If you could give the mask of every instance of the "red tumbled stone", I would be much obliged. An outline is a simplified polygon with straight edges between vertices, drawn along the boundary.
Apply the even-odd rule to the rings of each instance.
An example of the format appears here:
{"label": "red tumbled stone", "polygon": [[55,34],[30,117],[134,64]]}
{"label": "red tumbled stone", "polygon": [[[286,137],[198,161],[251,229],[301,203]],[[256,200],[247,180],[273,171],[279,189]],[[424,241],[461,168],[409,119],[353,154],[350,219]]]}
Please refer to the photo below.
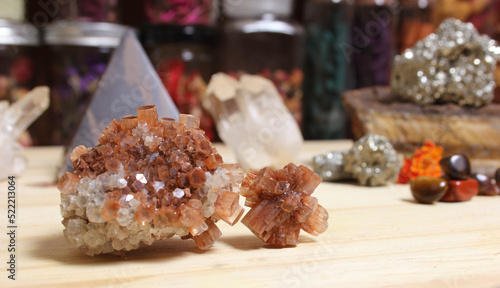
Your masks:
{"label": "red tumbled stone", "polygon": [[438,201],[445,202],[461,202],[468,201],[474,196],[478,195],[479,189],[479,183],[474,179],[470,178],[465,180],[448,180],[448,189],[443,197]]}

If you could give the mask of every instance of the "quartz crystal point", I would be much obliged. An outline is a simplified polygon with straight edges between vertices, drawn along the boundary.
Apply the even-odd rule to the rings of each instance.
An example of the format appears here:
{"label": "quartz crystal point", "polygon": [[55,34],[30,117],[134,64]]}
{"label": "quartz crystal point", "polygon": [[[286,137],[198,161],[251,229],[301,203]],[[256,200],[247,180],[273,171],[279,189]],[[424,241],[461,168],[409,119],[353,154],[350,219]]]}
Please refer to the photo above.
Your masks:
{"label": "quartz crystal point", "polygon": [[302,165],[298,167],[291,162],[282,169],[276,171],[266,167],[258,171],[251,170],[247,173],[241,187],[241,195],[246,197],[245,205],[251,208],[242,221],[254,234],[267,243],[282,247],[298,244],[300,229],[316,236],[324,232],[328,227],[328,211],[319,204],[317,198],[310,196],[320,183],[322,179],[308,168]]}
{"label": "quartz crystal point", "polygon": [[464,23],[456,19],[448,19],[443,21],[436,31],[417,43],[410,49],[405,50],[401,55],[396,56],[393,70],[391,83],[393,92],[399,95],[404,99],[420,104],[445,103],[453,103],[469,107],[480,107],[491,103],[495,87],[494,74],[496,63],[500,58],[500,49],[492,39],[485,35],[480,35],[471,23]]}
{"label": "quartz crystal point", "polygon": [[239,82],[225,73],[218,73],[213,76],[209,84],[203,105],[211,114],[215,120],[218,132],[224,143],[233,148],[239,162],[245,170],[252,169],[258,170],[264,167],[278,168],[297,160],[303,141],[302,135],[296,122],[285,106],[282,99],[272,82],[260,76],[243,75]]}
{"label": "quartz crystal point", "polygon": [[13,175],[20,175],[26,169],[26,160],[17,154],[23,149],[17,141],[18,138],[25,129],[32,123],[49,107],[49,87],[40,86],[35,88],[20,99],[11,105],[6,101],[0,101],[0,147],[1,149],[0,156],[2,160],[2,168],[0,168],[0,179],[4,179]]}
{"label": "quartz crystal point", "polygon": [[340,152],[330,152],[318,155],[313,158],[313,170],[320,175],[323,180],[328,181],[335,181],[351,179],[356,179],[361,185],[370,186],[379,186],[384,185],[395,180],[401,168],[401,164],[396,151],[385,137],[373,134],[367,134],[354,143],[352,148],[348,151]]}
{"label": "quartz crystal point", "polygon": [[223,164],[222,158],[199,127],[199,119],[194,116],[181,114],[178,122],[168,118],[158,119],[155,105],[137,108],[137,116],[126,116],[119,121],[114,119],[101,133],[98,145],[93,148],[78,146],[72,152],[73,170],[64,174],[60,179],[57,186],[61,193],[61,211],[65,228],[64,233],[69,243],[79,248],[88,255],[126,251],[137,249],[141,243],[151,245],[153,241],[178,235],[184,238],[192,238],[200,249],[208,249],[221,234],[215,223],[220,219],[232,225],[238,221],[244,210],[239,204],[239,190],[244,174],[239,164]]}

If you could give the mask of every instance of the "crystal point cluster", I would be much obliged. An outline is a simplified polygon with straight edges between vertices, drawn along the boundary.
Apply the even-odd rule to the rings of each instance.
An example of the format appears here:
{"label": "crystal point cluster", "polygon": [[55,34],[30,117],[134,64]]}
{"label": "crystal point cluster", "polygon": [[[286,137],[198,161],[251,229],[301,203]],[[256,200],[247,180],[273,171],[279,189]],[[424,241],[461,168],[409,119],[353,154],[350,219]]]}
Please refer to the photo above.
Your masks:
{"label": "crystal point cluster", "polygon": [[250,170],[246,175],[241,187],[241,195],[246,197],[245,205],[251,208],[241,222],[249,228],[254,234],[267,243],[282,247],[298,244],[300,229],[316,236],[324,232],[328,227],[328,211],[318,203],[318,199],[311,195],[320,183],[321,178],[304,165],[296,166],[292,162],[282,169],[276,170],[267,167],[258,171]]}
{"label": "crystal point cluster", "polygon": [[26,168],[26,160],[18,154],[22,149],[21,145],[18,141],[19,136],[30,125],[48,108],[50,100],[48,87],[39,86],[35,88],[18,100],[10,105],[6,100],[0,101],[0,156],[3,165],[0,168],[0,180],[7,178],[9,176],[17,176],[23,173]]}
{"label": "crystal point cluster", "polygon": [[239,162],[245,170],[251,169],[258,170],[264,167],[271,167],[276,169],[297,160],[303,141],[302,135],[297,123],[286,107],[275,85],[269,80],[263,77],[252,75],[242,75],[239,81],[224,73],[218,73],[213,75],[207,89],[206,96],[203,101],[203,106],[209,111],[216,122],[217,131],[224,143],[233,148]]}
{"label": "crystal point cluster", "polygon": [[447,103],[453,103],[469,107],[480,107],[491,103],[495,87],[494,74],[496,63],[500,58],[500,48],[492,39],[485,35],[480,35],[471,23],[464,23],[456,19],[448,19],[443,21],[436,31],[417,43],[410,49],[405,50],[401,55],[396,56],[391,81],[393,92],[399,95],[404,99],[420,104]]}
{"label": "crystal point cluster", "polygon": [[379,186],[384,185],[395,180],[401,168],[400,162],[396,151],[385,137],[373,134],[367,134],[354,143],[352,148],[348,151],[338,152],[333,151],[318,155],[313,158],[313,170],[320,175],[323,180],[328,181],[338,181],[342,180],[355,179],[361,184],[367,186]]}
{"label": "crystal point cluster", "polygon": [[102,131],[98,146],[91,148],[79,146],[72,151],[73,171],[65,173],[56,185],[61,192],[61,211],[65,228],[64,233],[69,242],[89,255],[126,251],[137,249],[141,243],[151,245],[153,241],[178,235],[184,239],[192,237],[199,249],[208,249],[221,234],[214,222],[222,220],[232,225],[238,221],[244,210],[239,204],[239,188],[244,176],[241,167],[237,164],[223,164],[222,159],[199,126],[199,119],[190,115],[180,115],[178,123],[168,118],[158,118],[155,106],[138,107],[137,116],[125,116],[120,121],[114,120]]}

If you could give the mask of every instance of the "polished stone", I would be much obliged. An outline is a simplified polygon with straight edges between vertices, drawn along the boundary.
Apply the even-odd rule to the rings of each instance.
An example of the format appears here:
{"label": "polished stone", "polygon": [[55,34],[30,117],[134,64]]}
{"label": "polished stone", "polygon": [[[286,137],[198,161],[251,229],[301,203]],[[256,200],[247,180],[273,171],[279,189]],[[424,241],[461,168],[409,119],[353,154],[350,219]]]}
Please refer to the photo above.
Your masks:
{"label": "polished stone", "polygon": [[465,180],[448,180],[448,189],[443,197],[438,201],[445,202],[460,202],[469,201],[473,197],[477,195],[479,191],[479,183],[474,179],[470,178]]}
{"label": "polished stone", "polygon": [[410,182],[410,186],[412,194],[417,202],[425,204],[431,204],[439,200],[446,192],[448,188],[448,185],[446,180],[442,178],[436,177],[423,176],[419,176]]}
{"label": "polished stone", "polygon": [[495,176],[496,185],[500,187],[500,168],[498,168],[495,173],[495,174],[494,178]]}
{"label": "polished stone", "polygon": [[470,177],[471,169],[470,163],[468,157],[464,155],[458,154],[451,156],[440,159],[442,160],[439,163],[445,175],[451,179],[456,180],[464,180]]}
{"label": "polished stone", "polygon": [[471,178],[476,180],[479,184],[479,188],[478,195],[490,196],[494,196],[498,194],[498,188],[494,183],[491,178],[483,174],[477,173],[473,174],[471,174]]}

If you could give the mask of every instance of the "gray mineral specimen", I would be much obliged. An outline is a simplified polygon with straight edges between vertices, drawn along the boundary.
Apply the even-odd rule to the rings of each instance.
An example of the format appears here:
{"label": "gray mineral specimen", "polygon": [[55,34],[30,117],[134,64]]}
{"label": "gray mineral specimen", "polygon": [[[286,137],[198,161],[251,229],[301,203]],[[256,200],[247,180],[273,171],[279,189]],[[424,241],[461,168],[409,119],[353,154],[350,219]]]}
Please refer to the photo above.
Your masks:
{"label": "gray mineral specimen", "polygon": [[436,31],[417,43],[410,49],[405,50],[401,55],[396,56],[391,81],[393,92],[399,95],[404,99],[420,104],[447,103],[454,103],[468,107],[481,107],[492,102],[495,85],[493,72],[496,66],[496,61],[500,59],[500,49],[492,39],[485,35],[480,35],[471,23],[464,23],[456,19],[447,19],[440,25]]}
{"label": "gray mineral specimen", "polygon": [[352,148],[348,151],[340,152],[330,152],[318,155],[313,158],[313,169],[324,181],[337,181],[349,179],[356,179],[361,185],[370,186],[381,186],[386,184],[395,180],[401,168],[401,164],[396,151],[385,137],[372,134],[368,134],[363,137],[354,143]]}

